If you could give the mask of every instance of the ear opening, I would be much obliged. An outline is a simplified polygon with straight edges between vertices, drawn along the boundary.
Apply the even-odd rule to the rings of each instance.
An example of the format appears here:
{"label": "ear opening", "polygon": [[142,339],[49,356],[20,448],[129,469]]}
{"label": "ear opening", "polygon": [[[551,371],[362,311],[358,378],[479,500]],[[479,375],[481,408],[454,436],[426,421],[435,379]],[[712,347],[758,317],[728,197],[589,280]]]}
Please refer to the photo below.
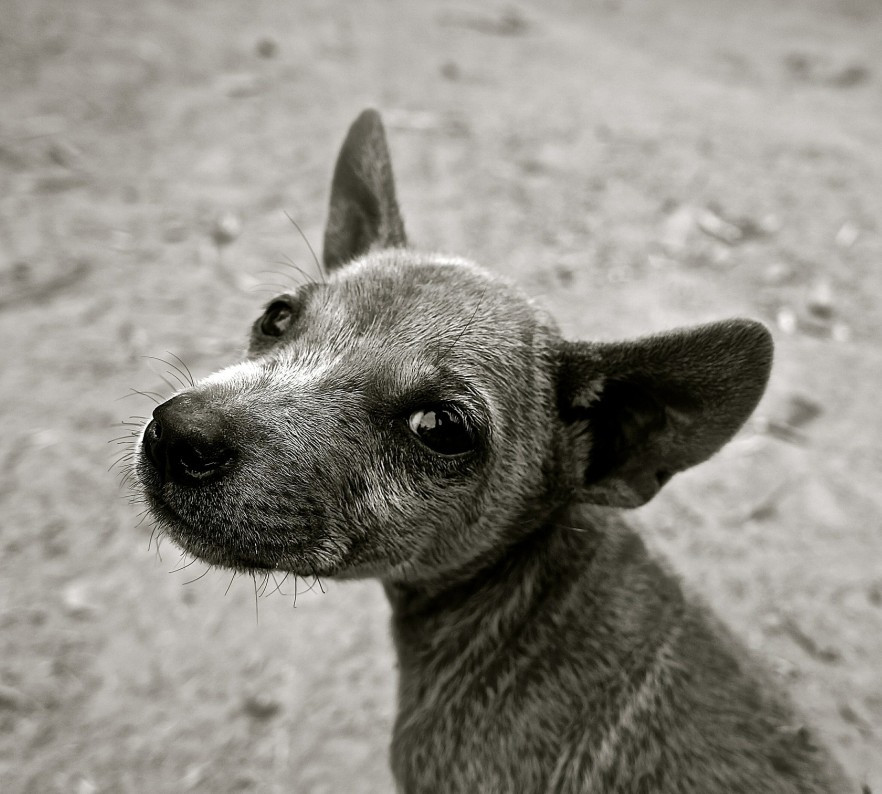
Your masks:
{"label": "ear opening", "polygon": [[324,238],[323,259],[326,270],[333,270],[366,253],[372,248],[401,247],[406,246],[406,236],[396,199],[393,172],[385,134],[380,116],[373,108],[362,112],[351,126],[338,156],[332,182],[328,219]]}
{"label": "ear opening", "polygon": [[591,442],[582,463],[584,498],[595,503],[632,508],[649,501],[674,474],[707,459],[729,440],[753,411],[766,386],[772,358],[771,336],[761,324],[745,320],[735,320],[667,333],[630,342],[606,344],[564,343],[558,382],[559,409],[562,420],[583,430]]}
{"label": "ear opening", "polygon": [[622,380],[609,380],[603,386],[598,400],[591,406],[583,410],[583,419],[591,425],[591,453],[583,480],[587,483],[599,481],[626,463],[633,450],[643,448],[652,437],[663,431],[667,423],[665,408],[649,389],[639,383]]}

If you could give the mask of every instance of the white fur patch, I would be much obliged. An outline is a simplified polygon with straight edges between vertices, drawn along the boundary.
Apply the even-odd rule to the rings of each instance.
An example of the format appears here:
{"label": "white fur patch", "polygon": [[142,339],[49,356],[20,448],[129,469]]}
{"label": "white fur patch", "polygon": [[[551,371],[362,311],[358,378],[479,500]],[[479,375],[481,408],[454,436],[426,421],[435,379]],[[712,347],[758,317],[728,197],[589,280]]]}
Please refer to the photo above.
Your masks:
{"label": "white fur patch", "polygon": [[323,351],[311,353],[296,359],[283,359],[275,361],[269,365],[264,361],[246,361],[224,368],[200,381],[197,385],[199,389],[206,387],[228,389],[242,394],[269,378],[270,388],[277,387],[287,392],[298,391],[317,386],[320,382],[341,360],[340,356],[332,357]]}

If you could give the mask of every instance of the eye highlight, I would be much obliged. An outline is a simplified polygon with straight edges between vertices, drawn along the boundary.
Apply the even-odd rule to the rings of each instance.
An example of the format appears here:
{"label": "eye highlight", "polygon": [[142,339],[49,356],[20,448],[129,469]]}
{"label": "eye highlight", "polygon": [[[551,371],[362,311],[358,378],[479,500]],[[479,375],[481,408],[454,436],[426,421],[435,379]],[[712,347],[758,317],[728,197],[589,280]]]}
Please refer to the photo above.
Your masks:
{"label": "eye highlight", "polygon": [[290,326],[294,318],[294,308],[285,301],[277,300],[270,304],[265,311],[259,322],[260,332],[266,336],[277,337],[282,336]]}
{"label": "eye highlight", "polygon": [[422,443],[430,449],[442,455],[451,456],[461,455],[473,450],[476,443],[474,433],[465,416],[457,407],[447,404],[437,404],[425,407],[410,414],[408,418],[408,426],[412,433],[418,437]]}

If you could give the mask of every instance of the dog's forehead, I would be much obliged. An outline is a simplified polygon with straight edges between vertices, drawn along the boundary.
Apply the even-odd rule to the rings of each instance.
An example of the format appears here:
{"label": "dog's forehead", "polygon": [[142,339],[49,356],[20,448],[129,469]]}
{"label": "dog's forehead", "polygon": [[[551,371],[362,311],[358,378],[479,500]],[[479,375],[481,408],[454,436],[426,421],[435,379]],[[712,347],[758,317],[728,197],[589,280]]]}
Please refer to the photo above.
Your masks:
{"label": "dog's forehead", "polygon": [[480,355],[487,348],[518,344],[522,336],[533,332],[535,310],[527,299],[512,285],[465,260],[433,255],[415,255],[411,252],[390,251],[369,257],[346,268],[332,280],[316,308],[325,319],[341,323],[356,337],[374,337],[391,347],[419,345],[458,348],[457,342],[468,342],[471,355]]}

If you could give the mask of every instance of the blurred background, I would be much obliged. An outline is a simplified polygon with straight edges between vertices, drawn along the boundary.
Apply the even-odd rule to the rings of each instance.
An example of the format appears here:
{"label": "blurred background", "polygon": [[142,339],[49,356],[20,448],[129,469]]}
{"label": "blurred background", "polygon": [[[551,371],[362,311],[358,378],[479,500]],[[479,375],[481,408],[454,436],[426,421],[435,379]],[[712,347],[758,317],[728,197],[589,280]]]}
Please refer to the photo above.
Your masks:
{"label": "blurred background", "polygon": [[649,541],[769,664],[860,785],[882,790],[882,437],[878,398],[882,375],[882,8],[876,0],[698,0],[502,3],[311,0],[233,2],[0,0],[0,789],[4,792],[381,792],[392,790],[386,753],[394,712],[395,674],[385,598],[375,582],[323,583],[327,592],[268,588],[185,559],[167,542],[157,550],[112,461],[130,449],[126,435],[153,410],[148,391],[168,396],[171,367],[146,357],[180,356],[198,378],[239,358],[249,324],[273,294],[317,273],[311,253],[284,213],[320,248],[333,161],[347,126],[364,106],[384,113],[409,237],[421,247],[463,254],[512,277],[553,310],[568,337],[613,338],[734,315],[761,318],[775,333],[778,355],[768,394],[746,429],[714,460],[676,478],[652,504],[632,514]]}

